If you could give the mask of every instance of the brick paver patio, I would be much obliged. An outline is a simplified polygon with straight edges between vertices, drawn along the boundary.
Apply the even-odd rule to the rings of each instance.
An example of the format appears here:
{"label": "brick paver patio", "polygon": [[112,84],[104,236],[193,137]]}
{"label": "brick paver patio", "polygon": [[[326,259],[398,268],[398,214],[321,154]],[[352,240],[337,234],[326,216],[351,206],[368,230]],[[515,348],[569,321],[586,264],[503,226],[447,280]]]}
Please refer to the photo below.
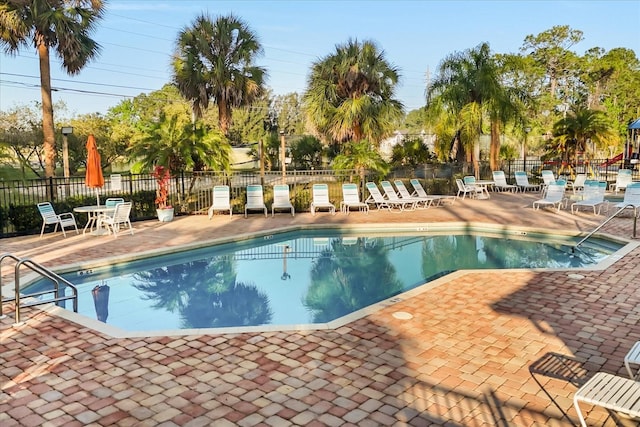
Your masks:
{"label": "brick paver patio", "polygon": [[[115,338],[37,309],[24,309],[25,325],[15,326],[12,307],[6,304],[0,330],[0,424],[4,426],[393,426],[572,426],[578,421],[571,401],[578,383],[599,370],[625,376],[623,356],[640,337],[640,248],[636,248],[603,271],[583,270],[580,278],[565,271],[470,272],[456,274],[446,283],[389,305],[379,311],[334,330],[148,337],[144,338]],[[270,219],[254,214],[248,219],[216,215],[210,222],[205,216],[180,217],[170,223],[148,222],[134,224],[135,234],[117,237],[74,236],[63,239],[61,233],[0,240],[1,252],[26,257],[51,267],[292,225],[316,223],[351,224],[457,222],[491,223],[586,231],[594,229],[604,217],[590,214],[531,210],[531,202],[540,195],[493,194],[490,200],[459,200],[454,206],[400,213],[372,212],[368,215],[282,214]],[[613,220],[602,232],[630,238],[634,221],[628,217]],[[598,408],[584,407],[590,425],[615,426],[617,420]],[[571,366],[576,376],[558,375],[558,366]],[[2,267],[4,284],[12,281],[12,267]],[[398,311],[412,314],[407,321],[394,317]],[[617,425],[638,425],[635,421],[620,418]],[[4,286],[2,294],[12,295],[11,286]]]}

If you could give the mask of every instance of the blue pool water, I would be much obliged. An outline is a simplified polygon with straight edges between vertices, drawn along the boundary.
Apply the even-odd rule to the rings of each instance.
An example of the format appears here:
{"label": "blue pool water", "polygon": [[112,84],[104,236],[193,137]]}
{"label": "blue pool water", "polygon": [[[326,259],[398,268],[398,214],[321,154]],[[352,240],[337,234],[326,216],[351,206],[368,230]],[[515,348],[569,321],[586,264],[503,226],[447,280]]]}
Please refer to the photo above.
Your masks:
{"label": "blue pool water", "polygon": [[[577,251],[571,251],[576,239],[552,241],[547,236],[542,240],[515,234],[511,236],[480,234],[429,234],[420,232],[385,234],[368,233],[344,234],[337,230],[309,230],[302,232],[290,232],[155,257],[138,261],[63,274],[79,288],[79,313],[127,331],[138,331],[268,325],[287,325],[325,323],[411,289],[450,272],[462,269],[548,268],[578,268],[596,264],[622,246],[612,242],[592,240]],[[50,286],[47,282],[36,282],[23,291],[29,293]]]}

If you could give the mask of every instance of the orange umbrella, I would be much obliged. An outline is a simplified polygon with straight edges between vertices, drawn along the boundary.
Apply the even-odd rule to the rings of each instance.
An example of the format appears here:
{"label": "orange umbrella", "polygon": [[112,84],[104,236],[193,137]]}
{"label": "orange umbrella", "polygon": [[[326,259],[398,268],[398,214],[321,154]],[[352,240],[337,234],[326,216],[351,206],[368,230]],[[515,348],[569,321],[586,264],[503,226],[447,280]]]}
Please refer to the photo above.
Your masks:
{"label": "orange umbrella", "polygon": [[90,134],[86,143],[87,153],[87,163],[85,181],[86,186],[90,188],[96,188],[97,205],[100,205],[98,189],[104,186],[104,179],[101,167],[101,160],[94,135]]}

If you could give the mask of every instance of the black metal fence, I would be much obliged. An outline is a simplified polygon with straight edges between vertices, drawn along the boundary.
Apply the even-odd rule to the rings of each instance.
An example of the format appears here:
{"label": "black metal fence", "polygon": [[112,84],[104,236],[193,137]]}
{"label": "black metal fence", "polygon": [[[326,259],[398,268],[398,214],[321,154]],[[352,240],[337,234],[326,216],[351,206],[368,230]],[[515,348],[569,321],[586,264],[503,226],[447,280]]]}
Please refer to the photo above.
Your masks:
{"label": "black metal fence", "polygon": [[[365,198],[364,181],[372,181],[419,178],[427,191],[433,194],[455,194],[455,178],[473,174],[473,165],[466,163],[447,163],[442,164],[426,164],[414,169],[398,169],[383,177],[369,173],[361,176],[355,171],[312,170],[277,172],[266,172],[263,176],[256,172],[245,172],[239,171],[231,173],[207,172],[182,173],[173,177],[169,194],[170,203],[174,206],[177,215],[192,214],[205,214],[212,203],[212,189],[214,185],[230,185],[233,212],[244,212],[246,185],[259,184],[264,186],[265,203],[269,206],[273,197],[272,188],[274,184],[287,183],[290,187],[292,202],[297,212],[308,211],[312,199],[311,188],[314,183],[329,183],[329,195],[332,202],[338,206],[342,198],[341,183],[354,182],[361,185],[361,198]],[[88,188],[84,184],[84,177],[55,178],[7,181],[0,181],[0,237],[39,233],[42,221],[36,207],[37,203],[48,201],[52,203],[57,212],[72,212],[75,207],[97,204],[97,198],[103,203],[107,197],[120,197],[133,202],[132,221],[156,218],[156,181],[150,174],[123,174],[106,176],[104,187],[97,189]],[[605,160],[593,160],[589,163],[569,166],[558,162],[542,162],[538,160],[516,160],[503,163],[502,169],[511,183],[515,171],[527,170],[533,182],[538,182],[541,169],[551,169],[556,175],[569,177],[576,173],[585,173],[600,180],[615,181],[618,169],[624,166],[622,162],[609,163]],[[481,162],[479,179],[491,179],[491,170],[487,162]],[[625,165],[633,169],[633,180],[640,180],[640,172],[637,165]],[[81,213],[75,217],[82,227],[87,219]]]}

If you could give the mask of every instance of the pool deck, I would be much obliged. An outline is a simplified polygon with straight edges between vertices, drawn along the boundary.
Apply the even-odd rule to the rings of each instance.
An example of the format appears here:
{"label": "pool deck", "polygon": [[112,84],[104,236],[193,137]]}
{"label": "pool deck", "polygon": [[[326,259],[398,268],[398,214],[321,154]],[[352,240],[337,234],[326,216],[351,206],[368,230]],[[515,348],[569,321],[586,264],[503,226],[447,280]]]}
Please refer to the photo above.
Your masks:
{"label": "pool deck", "polygon": [[[483,271],[460,274],[433,289],[399,301],[334,330],[115,338],[32,307],[22,311],[24,325],[15,326],[12,306],[4,305],[5,318],[0,320],[0,424],[4,426],[420,426],[572,426],[579,422],[571,401],[579,383],[599,371],[626,376],[622,358],[640,337],[640,248],[636,248],[602,271],[588,270],[578,272],[582,278],[565,271]],[[589,232],[605,218],[585,212],[572,216],[570,211],[532,210],[531,204],[540,194],[493,194],[490,200],[459,200],[452,206],[398,213],[381,212],[341,214],[276,214],[275,218],[216,215],[210,222],[206,216],[180,217],[169,223],[153,221],[134,223],[135,235],[121,234],[118,238],[72,235],[64,239],[60,233],[0,240],[2,253],[10,253],[52,267],[284,227],[319,223],[336,225],[453,222],[501,224]],[[588,423],[595,426],[638,425],[634,420],[612,418],[605,410],[584,405]],[[606,233],[631,239],[634,221],[628,217],[615,219],[602,229]],[[5,285],[12,280],[12,267],[6,265],[1,272]],[[411,319],[393,317],[399,312],[410,313]],[[2,295],[12,295],[6,285]]]}

